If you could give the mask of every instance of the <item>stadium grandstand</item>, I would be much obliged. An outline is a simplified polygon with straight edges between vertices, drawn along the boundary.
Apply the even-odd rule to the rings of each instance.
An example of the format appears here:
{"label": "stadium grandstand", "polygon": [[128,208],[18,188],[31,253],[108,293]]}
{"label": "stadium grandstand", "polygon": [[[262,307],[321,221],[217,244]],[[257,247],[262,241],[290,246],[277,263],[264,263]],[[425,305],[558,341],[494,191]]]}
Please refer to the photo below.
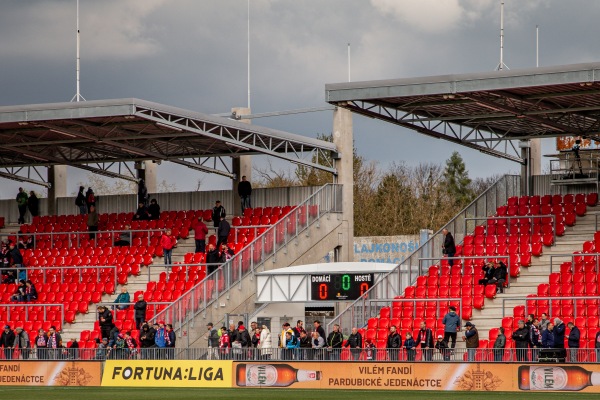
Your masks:
{"label": "stadium grandstand", "polygon": [[[326,85],[326,100],[334,106],[332,143],[135,99],[0,107],[0,135],[6,139],[0,147],[1,177],[49,186],[49,197],[40,203],[41,215],[18,225],[14,200],[0,202],[4,219],[3,238],[21,248],[22,266],[11,257],[14,273],[1,286],[0,324],[28,333],[34,349],[7,348],[4,358],[123,358],[273,360],[329,360],[522,362],[540,359],[542,347],[576,350],[555,356],[579,363],[596,362],[600,291],[597,149],[566,150],[554,156],[559,165],[548,175],[542,175],[539,138],[575,136],[581,141],[595,140],[600,114],[600,93],[594,79],[599,63],[473,74]],[[255,275],[266,271],[319,262],[330,251],[337,261],[350,261],[353,246],[352,113],[375,118],[495,156],[509,159],[521,165],[522,176],[505,175],[443,226],[401,264],[395,266],[355,301],[332,301],[335,315],[320,326],[316,321],[307,331],[322,331],[301,347],[288,314],[272,316],[270,347],[253,346],[262,333],[246,333],[263,305],[257,302]],[[161,207],[159,218],[134,220],[138,196],[105,196],[97,201],[98,215],[97,230],[90,231],[90,216],[80,214],[60,175],[66,165],[117,178],[143,182]],[[253,207],[242,210],[235,190],[255,153],[331,172],[334,182],[323,187],[263,189],[252,191]],[[159,161],[172,162],[197,170],[229,176],[233,183],[231,191],[155,194],[152,180]],[[220,199],[231,227],[221,255],[208,254],[219,239],[213,206]],[[207,227],[208,252],[196,252],[195,237],[201,220]],[[553,322],[552,345],[542,345],[544,325]],[[507,269],[499,279],[486,275],[490,263]],[[148,342],[142,322],[156,325],[155,342]],[[207,324],[231,329],[211,339]],[[450,349],[447,334],[461,331],[467,329]],[[450,333],[446,316],[451,306],[457,313]],[[574,326],[580,331],[577,348],[568,341]],[[453,251],[444,251],[448,232],[454,237]],[[223,339],[229,334],[244,343],[239,348]],[[18,279],[30,280],[19,297]],[[144,316],[136,315],[137,303],[145,302]],[[113,166],[134,161],[133,171]],[[507,343],[494,348],[502,330]],[[114,350],[109,352],[101,340],[105,337]],[[174,245],[171,263],[164,254]],[[32,284],[37,290],[36,298],[29,297]],[[59,345],[55,331],[61,335],[64,351]]]}

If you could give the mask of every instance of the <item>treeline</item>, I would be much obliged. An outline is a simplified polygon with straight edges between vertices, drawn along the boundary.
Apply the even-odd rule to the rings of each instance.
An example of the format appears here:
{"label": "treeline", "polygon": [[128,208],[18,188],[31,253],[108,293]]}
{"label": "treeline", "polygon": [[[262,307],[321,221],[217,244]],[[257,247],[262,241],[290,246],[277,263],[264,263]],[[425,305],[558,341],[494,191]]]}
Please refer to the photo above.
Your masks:
{"label": "treeline", "polygon": [[[382,169],[374,162],[368,162],[356,153],[356,148],[354,154],[354,222],[355,236],[386,236],[410,234],[416,234],[423,228],[437,230],[501,176],[499,175],[486,178],[470,179],[462,158],[458,152],[454,152],[444,164],[428,163],[421,163],[415,166],[409,166],[403,163],[395,164],[386,169]],[[270,165],[267,169],[256,169],[255,186],[270,187],[293,186],[320,186],[332,181],[332,174],[299,165],[293,173],[273,169]],[[331,141],[331,136],[320,136],[319,139]]]}

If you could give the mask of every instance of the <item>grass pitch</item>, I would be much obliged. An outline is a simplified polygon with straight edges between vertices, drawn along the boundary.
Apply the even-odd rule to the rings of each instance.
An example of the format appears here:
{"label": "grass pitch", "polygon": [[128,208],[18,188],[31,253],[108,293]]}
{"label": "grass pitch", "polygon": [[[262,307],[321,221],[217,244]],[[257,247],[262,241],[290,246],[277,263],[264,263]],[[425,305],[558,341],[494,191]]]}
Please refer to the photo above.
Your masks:
{"label": "grass pitch", "polygon": [[113,400],[117,399],[136,400],[163,400],[167,399],[188,400],[196,400],[200,398],[211,399],[225,399],[229,400],[239,398],[246,400],[275,400],[295,398],[304,398],[312,400],[339,398],[346,400],[376,400],[419,399],[432,398],[453,400],[468,397],[474,399],[505,400],[511,396],[519,395],[526,396],[528,400],[535,399],[599,399],[599,394],[571,392],[555,393],[531,392],[514,393],[498,392],[475,392],[409,391],[345,390],[281,389],[201,389],[175,388],[171,389],[159,388],[107,388],[39,387],[34,388],[26,387],[2,387],[0,391],[1,399],[17,399],[38,398],[46,400]]}

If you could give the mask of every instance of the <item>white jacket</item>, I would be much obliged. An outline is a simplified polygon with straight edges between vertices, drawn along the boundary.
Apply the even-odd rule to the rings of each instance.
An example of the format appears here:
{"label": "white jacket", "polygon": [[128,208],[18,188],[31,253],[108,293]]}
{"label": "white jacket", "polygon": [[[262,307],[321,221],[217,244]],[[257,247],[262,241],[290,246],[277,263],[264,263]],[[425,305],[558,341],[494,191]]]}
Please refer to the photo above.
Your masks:
{"label": "white jacket", "polygon": [[261,329],[260,338],[260,342],[258,346],[258,348],[262,349],[262,354],[272,354],[272,344],[271,335],[270,331],[266,328]]}

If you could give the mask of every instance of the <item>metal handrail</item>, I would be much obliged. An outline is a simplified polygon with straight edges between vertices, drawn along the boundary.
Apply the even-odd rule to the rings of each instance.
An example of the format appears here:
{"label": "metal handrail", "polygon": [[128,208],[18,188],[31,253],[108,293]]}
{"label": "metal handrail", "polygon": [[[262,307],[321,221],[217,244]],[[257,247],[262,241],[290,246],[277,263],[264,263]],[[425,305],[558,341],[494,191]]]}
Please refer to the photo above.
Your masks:
{"label": "metal handrail", "polygon": [[[469,218],[489,215],[488,209],[495,211],[497,207],[507,202],[509,197],[520,195],[520,177],[516,175],[506,175],[498,180],[434,234],[424,243],[406,258],[404,262],[398,265],[390,272],[385,275],[382,280],[371,287],[363,296],[352,303],[328,324],[328,328],[337,323],[343,327],[347,325],[358,325],[358,319],[364,322],[366,315],[364,311],[364,299],[371,297],[394,297],[401,294],[404,287],[410,285],[416,280],[416,276],[413,277],[413,263],[419,258],[441,255],[443,240],[442,230],[447,229],[454,234],[455,242],[460,243],[469,230],[469,226],[464,224],[464,219]],[[349,318],[351,323],[345,324],[340,323],[343,318]],[[408,274],[407,282],[403,286],[403,279]],[[392,291],[392,296],[389,295],[388,291]],[[459,228],[464,231],[458,233]]]}
{"label": "metal handrail", "polygon": [[[11,314],[11,310],[15,313],[15,309],[20,307],[25,308],[25,320],[29,320],[29,311],[30,307],[43,307],[44,318],[42,319],[46,320],[48,307],[60,307],[61,319],[61,325],[64,325],[65,319],[65,313],[64,309],[65,307],[63,303],[46,303],[24,302],[15,302],[8,304],[0,304],[0,308],[7,308],[7,321],[4,322],[12,321],[10,316]],[[11,328],[15,328],[13,325]]]}
{"label": "metal handrail", "polygon": [[[471,256],[449,257],[440,257],[434,258],[430,257],[426,258],[419,258],[418,261],[419,262],[418,266],[419,276],[423,274],[422,265],[424,261],[429,261],[442,260],[442,259],[463,261],[469,259],[489,260],[490,259],[496,260],[497,259],[506,259],[507,275],[506,283],[510,288],[510,256],[506,255],[502,256],[498,255],[496,256]],[[461,273],[464,274],[464,263],[461,263]],[[439,264],[433,264],[436,266]]]}
{"label": "metal handrail", "polygon": [[[378,307],[378,303],[388,304],[392,304],[392,309],[394,303],[413,303],[413,307],[417,308],[416,307],[416,302],[427,303],[436,303],[436,315],[441,315],[440,310],[440,303],[445,302],[458,302],[457,313],[458,316],[462,312],[463,300],[462,298],[398,298],[391,299],[385,299],[367,300],[368,306],[372,308],[375,303],[375,309],[380,309],[383,307]],[[363,328],[366,326],[368,325],[364,325]],[[415,318],[411,318],[414,320]]]}
{"label": "metal handrail", "polygon": [[[552,218],[553,228],[553,247],[556,242],[556,216],[552,214],[547,215],[543,215],[517,216],[508,217],[510,216],[489,217],[469,218],[465,218],[465,232],[466,230],[467,222],[473,220],[473,221],[482,220],[488,221],[489,220],[500,220],[523,219],[532,219]],[[534,234],[532,230],[529,236],[532,238]]]}
{"label": "metal handrail", "polygon": [[573,306],[573,310],[574,314],[573,318],[577,318],[577,304],[576,300],[595,300],[600,302],[600,296],[562,296],[558,297],[538,296],[534,297],[516,296],[503,297],[501,298],[502,302],[502,314],[503,318],[507,316],[506,313],[505,305],[507,301],[525,301],[525,315],[528,315],[528,308],[527,301],[549,301],[549,306],[548,315],[552,315],[552,301],[574,300]]}
{"label": "metal handrail", "polygon": [[[236,284],[241,284],[243,277],[249,274],[254,274],[259,267],[264,265],[265,259],[276,254],[279,249],[286,246],[314,223],[319,221],[325,215],[331,212],[341,212],[341,184],[326,184],[306,199],[250,243],[215,271],[207,276],[153,319],[156,320],[160,319],[173,321],[175,331],[181,331],[184,324],[189,321],[193,321],[194,317],[207,308],[210,304],[215,303]],[[311,216],[310,206],[318,206],[317,215]],[[208,293],[208,282],[216,283]],[[293,225],[293,234],[288,233],[288,225]],[[200,304],[196,305],[197,299],[201,299]],[[224,288],[219,288],[222,281]],[[300,217],[304,216],[304,222]],[[189,310],[186,304],[190,304]]]}
{"label": "metal handrail", "polygon": [[82,274],[82,270],[86,269],[88,270],[92,269],[96,269],[96,277],[99,282],[100,280],[100,273],[101,269],[114,269],[114,282],[117,283],[117,267],[113,265],[111,266],[101,266],[94,265],[90,266],[47,266],[41,267],[37,266],[21,268],[16,269],[23,269],[29,273],[42,270],[43,274],[43,284],[47,283],[46,280],[48,272],[46,271],[55,270],[61,270],[61,280],[60,284],[64,282],[64,271],[71,270],[78,270],[79,281],[81,281]]}
{"label": "metal handrail", "polygon": [[556,258],[570,258],[573,264],[576,257],[596,257],[595,263],[596,265],[596,270],[598,270],[600,265],[600,261],[598,258],[600,255],[599,251],[594,253],[581,253],[575,254],[571,253],[559,254],[554,254],[550,255],[550,273],[554,272],[553,266],[555,265],[554,260]]}

